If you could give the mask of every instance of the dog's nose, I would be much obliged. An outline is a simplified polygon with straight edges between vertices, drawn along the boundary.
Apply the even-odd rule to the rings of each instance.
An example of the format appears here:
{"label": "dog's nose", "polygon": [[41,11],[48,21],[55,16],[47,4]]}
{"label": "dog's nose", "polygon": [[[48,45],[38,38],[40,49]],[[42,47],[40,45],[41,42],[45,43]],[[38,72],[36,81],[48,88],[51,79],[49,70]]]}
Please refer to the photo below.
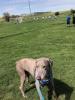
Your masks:
{"label": "dog's nose", "polygon": [[39,76],[36,77],[37,80],[41,80],[41,77]]}

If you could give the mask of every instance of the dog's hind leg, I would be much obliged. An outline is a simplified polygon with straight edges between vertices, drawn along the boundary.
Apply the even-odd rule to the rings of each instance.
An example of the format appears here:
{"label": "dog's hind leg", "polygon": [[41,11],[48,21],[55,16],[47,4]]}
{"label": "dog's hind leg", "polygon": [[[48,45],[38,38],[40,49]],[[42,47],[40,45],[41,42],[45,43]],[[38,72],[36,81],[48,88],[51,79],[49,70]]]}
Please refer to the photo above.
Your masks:
{"label": "dog's hind leg", "polygon": [[23,69],[18,65],[17,64],[16,69],[20,77],[20,84],[19,88],[23,97],[27,98],[27,97],[24,93],[24,88],[23,90],[24,83],[26,79],[26,77],[24,69]]}
{"label": "dog's hind leg", "polygon": [[21,92],[23,97],[26,97],[24,93],[24,89],[23,88],[26,76],[25,78],[25,74],[23,70],[21,74],[20,72],[20,87],[19,88]]}

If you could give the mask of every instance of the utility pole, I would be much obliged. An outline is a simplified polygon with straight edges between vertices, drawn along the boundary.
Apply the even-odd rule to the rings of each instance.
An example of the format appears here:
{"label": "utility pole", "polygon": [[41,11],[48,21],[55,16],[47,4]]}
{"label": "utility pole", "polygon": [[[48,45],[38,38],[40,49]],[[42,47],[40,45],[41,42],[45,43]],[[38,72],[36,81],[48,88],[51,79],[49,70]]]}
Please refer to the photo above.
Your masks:
{"label": "utility pole", "polygon": [[31,11],[30,0],[28,0],[29,10],[31,16]]}

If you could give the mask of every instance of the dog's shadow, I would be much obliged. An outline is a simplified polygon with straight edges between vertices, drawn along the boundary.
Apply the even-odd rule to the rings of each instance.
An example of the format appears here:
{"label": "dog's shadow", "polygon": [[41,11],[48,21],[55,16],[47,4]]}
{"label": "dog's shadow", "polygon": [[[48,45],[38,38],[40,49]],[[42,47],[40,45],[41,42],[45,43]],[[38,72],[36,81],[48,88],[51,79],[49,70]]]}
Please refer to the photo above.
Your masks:
{"label": "dog's shadow", "polygon": [[[54,81],[55,89],[58,100],[59,100],[59,98],[62,94],[63,95],[65,96],[64,100],[70,100],[71,95],[73,91],[73,87],[71,87],[65,83],[57,79],[54,79]],[[48,93],[48,95],[48,100],[51,100],[51,95],[50,98]],[[62,100],[63,100],[64,99],[62,99]],[[61,100],[61,99],[60,99],[60,100]]]}

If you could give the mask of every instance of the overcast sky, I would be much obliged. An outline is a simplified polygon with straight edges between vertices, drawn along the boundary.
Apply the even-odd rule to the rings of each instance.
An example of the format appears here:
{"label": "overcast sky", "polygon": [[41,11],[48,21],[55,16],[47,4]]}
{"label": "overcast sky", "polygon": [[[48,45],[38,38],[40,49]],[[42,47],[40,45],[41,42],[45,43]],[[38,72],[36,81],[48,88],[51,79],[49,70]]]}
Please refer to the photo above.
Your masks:
{"label": "overcast sky", "polygon": [[[39,12],[44,11],[60,11],[72,9],[75,9],[75,0],[29,0],[30,2],[31,12],[34,12],[41,11]],[[29,11],[28,0],[0,0],[0,15],[1,15],[5,12],[9,12],[11,14],[20,14],[29,13]]]}

